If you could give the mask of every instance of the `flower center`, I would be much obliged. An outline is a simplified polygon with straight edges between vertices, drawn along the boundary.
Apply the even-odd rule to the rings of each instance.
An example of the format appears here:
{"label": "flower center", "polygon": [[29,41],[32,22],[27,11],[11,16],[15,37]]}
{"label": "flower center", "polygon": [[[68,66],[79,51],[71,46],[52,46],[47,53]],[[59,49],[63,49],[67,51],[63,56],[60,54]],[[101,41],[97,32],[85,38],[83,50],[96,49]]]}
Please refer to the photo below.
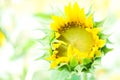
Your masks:
{"label": "flower center", "polygon": [[60,36],[59,40],[62,40],[69,44],[70,44],[77,49],[82,53],[89,53],[93,45],[93,41],[94,43],[93,39],[92,34],[89,32],[85,30],[85,28],[74,27],[70,27],[67,31],[66,29],[62,34],[61,32],[61,38]]}

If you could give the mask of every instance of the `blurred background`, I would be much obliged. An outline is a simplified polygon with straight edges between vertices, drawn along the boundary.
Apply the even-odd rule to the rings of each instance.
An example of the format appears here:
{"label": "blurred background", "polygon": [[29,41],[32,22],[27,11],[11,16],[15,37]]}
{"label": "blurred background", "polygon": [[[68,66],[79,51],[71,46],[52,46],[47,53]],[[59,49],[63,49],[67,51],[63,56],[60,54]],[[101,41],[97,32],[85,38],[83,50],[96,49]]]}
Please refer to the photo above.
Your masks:
{"label": "blurred background", "polygon": [[108,47],[113,48],[113,50],[107,54],[102,59],[102,65],[97,68],[95,75],[96,73],[97,80],[120,80],[120,40],[120,33],[119,29],[120,21],[120,0],[0,0],[0,80],[50,80],[51,71],[49,69],[49,64],[48,62],[41,59],[39,58],[42,57],[44,53],[45,54],[49,47],[48,45],[47,47],[48,42],[46,41],[42,44],[39,40],[44,38],[48,33],[49,35],[49,25],[51,21],[51,17],[50,16],[54,14],[58,15],[63,14],[64,8],[65,4],[66,6],[69,2],[73,3],[77,1],[79,3],[80,7],[85,8],[85,12],[88,12],[91,7],[91,10],[94,14],[94,19],[95,21],[99,21],[105,19],[106,19],[104,24],[103,25],[103,30],[105,34],[109,34],[109,40],[113,43],[111,44],[107,44]]}

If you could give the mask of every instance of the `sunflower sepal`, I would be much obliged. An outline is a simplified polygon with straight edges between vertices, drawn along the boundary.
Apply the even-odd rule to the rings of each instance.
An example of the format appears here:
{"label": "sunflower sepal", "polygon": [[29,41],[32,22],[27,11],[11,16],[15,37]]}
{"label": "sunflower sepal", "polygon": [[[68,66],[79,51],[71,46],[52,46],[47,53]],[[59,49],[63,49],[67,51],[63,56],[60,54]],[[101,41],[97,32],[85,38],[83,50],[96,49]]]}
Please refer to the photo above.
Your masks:
{"label": "sunflower sepal", "polygon": [[101,52],[105,53],[104,54],[104,55],[109,52],[113,50],[113,48],[108,48],[105,44],[105,46],[101,48]]}
{"label": "sunflower sepal", "polygon": [[74,68],[74,72],[75,71],[79,73],[84,72],[90,72],[90,70],[92,66],[93,63],[91,59],[85,58],[82,60],[82,63],[78,65]]}
{"label": "sunflower sepal", "polygon": [[86,65],[92,62],[92,60],[88,58],[83,58],[82,61],[82,65]]}
{"label": "sunflower sepal", "polygon": [[55,32],[53,31],[51,31],[50,38],[49,39],[51,44],[55,39]]}
{"label": "sunflower sepal", "polygon": [[94,25],[93,23],[94,28],[101,27],[104,25],[106,19],[102,19],[104,20],[94,22]]}
{"label": "sunflower sepal", "polygon": [[66,63],[63,63],[61,64],[56,68],[60,71],[66,69],[66,70],[71,71],[71,70],[70,66]]}
{"label": "sunflower sepal", "polygon": [[106,40],[107,43],[112,44],[114,43],[110,41],[109,38],[111,35],[112,34],[106,34],[102,32],[99,32],[98,35],[100,39],[102,39]]}
{"label": "sunflower sepal", "polygon": [[69,61],[71,62],[69,63],[71,68],[73,69],[78,65],[78,61],[75,57],[71,57],[73,58]]}
{"label": "sunflower sepal", "polygon": [[89,68],[90,69],[92,64],[92,60],[87,58],[85,58],[81,61],[83,61],[81,65],[81,72],[89,72]]}
{"label": "sunflower sepal", "polygon": [[101,57],[96,57],[92,60],[97,61],[97,60],[101,61]]}

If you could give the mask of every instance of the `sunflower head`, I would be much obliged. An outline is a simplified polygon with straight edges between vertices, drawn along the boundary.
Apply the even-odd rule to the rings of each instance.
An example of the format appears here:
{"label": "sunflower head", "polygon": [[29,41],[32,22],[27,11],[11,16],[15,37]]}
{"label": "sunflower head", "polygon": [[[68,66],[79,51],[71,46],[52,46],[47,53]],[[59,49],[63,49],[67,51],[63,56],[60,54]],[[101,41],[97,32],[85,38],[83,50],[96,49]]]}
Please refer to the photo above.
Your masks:
{"label": "sunflower head", "polygon": [[105,47],[106,40],[100,39],[100,36],[98,35],[101,31],[101,29],[99,28],[97,28],[93,25],[94,23],[92,16],[93,15],[86,16],[86,15],[83,8],[82,10],[78,5],[76,2],[73,6],[70,3],[69,5],[64,7],[64,11],[65,15],[64,17],[62,16],[52,16],[53,21],[50,26],[53,31],[55,34],[55,38],[51,43],[52,51],[52,55],[48,58],[47,59],[51,61],[51,68],[55,68],[61,65],[62,64],[66,64],[72,68],[73,69],[78,65],[84,64],[85,65],[91,64],[92,63],[94,58],[96,57],[100,57],[102,53],[102,49],[104,45]]}

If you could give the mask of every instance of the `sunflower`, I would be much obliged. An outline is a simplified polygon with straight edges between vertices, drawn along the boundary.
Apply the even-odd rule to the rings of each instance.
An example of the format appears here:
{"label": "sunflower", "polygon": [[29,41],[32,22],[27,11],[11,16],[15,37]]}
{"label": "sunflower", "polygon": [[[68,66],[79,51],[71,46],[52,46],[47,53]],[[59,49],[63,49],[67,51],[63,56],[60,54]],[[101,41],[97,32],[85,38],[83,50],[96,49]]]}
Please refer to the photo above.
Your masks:
{"label": "sunflower", "polygon": [[102,52],[99,50],[105,45],[106,41],[102,39],[100,39],[99,35],[98,35],[101,30],[102,29],[94,27],[94,23],[93,20],[92,15],[86,16],[86,15],[83,8],[82,10],[76,2],[73,6],[70,3],[69,5],[64,7],[65,16],[52,16],[53,21],[50,26],[53,31],[55,34],[55,38],[51,43],[52,51],[53,51],[50,57],[48,58],[47,59],[51,61],[51,68],[55,68],[60,65],[60,64],[65,63],[69,65],[72,63],[70,62],[74,60],[75,64],[72,66],[74,67],[78,65],[83,63],[84,62],[83,59],[88,59],[92,60],[93,58],[97,56],[101,56]]}
{"label": "sunflower", "polygon": [[2,46],[5,40],[5,38],[4,34],[0,31],[0,46]]}

